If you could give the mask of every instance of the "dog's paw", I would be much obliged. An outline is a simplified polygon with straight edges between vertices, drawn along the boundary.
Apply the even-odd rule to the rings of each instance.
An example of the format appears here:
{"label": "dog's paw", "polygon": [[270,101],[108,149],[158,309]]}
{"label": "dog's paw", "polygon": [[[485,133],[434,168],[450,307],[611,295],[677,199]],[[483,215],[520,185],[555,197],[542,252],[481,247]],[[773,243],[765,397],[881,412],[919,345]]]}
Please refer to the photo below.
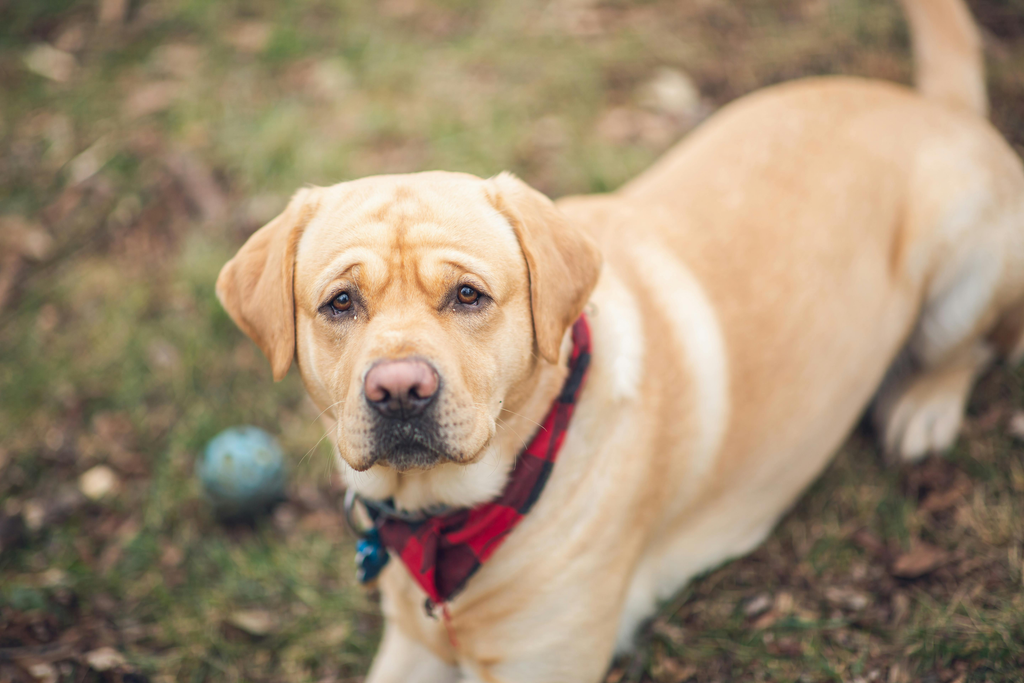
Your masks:
{"label": "dog's paw", "polygon": [[881,435],[887,459],[892,463],[916,461],[932,453],[941,453],[953,447],[961,428],[966,400],[966,392],[949,389],[939,391],[920,385],[911,386],[893,402],[881,420]]}

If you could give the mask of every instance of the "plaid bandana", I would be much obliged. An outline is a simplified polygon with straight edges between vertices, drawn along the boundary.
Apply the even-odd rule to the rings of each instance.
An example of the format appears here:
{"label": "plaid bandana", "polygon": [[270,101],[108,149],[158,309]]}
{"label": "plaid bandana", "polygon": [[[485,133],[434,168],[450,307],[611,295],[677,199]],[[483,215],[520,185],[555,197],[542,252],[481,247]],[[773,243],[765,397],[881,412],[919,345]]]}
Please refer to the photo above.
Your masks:
{"label": "plaid bandana", "polygon": [[360,581],[371,581],[386,564],[388,557],[384,547],[400,557],[412,576],[429,596],[428,606],[446,603],[465,586],[468,580],[495,551],[535,503],[544,487],[565,437],[590,362],[590,329],[582,315],[572,327],[573,350],[569,362],[569,374],[562,390],[533,439],[519,456],[503,492],[495,500],[476,506],[413,519],[388,505],[363,501],[374,526],[359,543],[357,557]]}

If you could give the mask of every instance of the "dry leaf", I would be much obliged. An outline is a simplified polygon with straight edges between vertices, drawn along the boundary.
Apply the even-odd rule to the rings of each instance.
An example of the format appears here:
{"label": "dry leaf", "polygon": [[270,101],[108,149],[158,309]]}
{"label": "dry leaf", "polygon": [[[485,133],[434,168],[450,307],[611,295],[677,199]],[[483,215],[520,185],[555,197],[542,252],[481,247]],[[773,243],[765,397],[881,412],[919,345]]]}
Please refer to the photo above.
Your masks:
{"label": "dry leaf", "polygon": [[876,556],[883,556],[887,553],[887,548],[881,540],[871,532],[866,529],[861,529],[853,534],[852,539],[856,544],[866,551]]}
{"label": "dry leaf", "polygon": [[683,683],[697,674],[697,669],[692,665],[685,665],[675,658],[662,653],[656,657],[651,672],[655,680],[661,683]]}
{"label": "dry leaf", "polygon": [[773,599],[771,595],[767,593],[761,593],[746,602],[743,608],[744,614],[749,618],[754,618],[764,613],[772,607]]}
{"label": "dry leaf", "polygon": [[662,619],[656,619],[652,626],[652,631],[656,634],[675,644],[680,645],[685,641],[686,634],[684,629],[677,625]]}
{"label": "dry leaf", "polygon": [[128,94],[122,105],[122,112],[125,117],[130,119],[139,118],[165,110],[171,106],[181,90],[181,83],[173,81],[155,81],[138,87]]}
{"label": "dry leaf", "polygon": [[36,499],[30,499],[24,503],[22,511],[24,516],[25,523],[29,530],[35,532],[43,528],[46,516],[46,509],[44,504],[40,501]]}
{"label": "dry leaf", "polygon": [[130,447],[133,442],[134,434],[134,428],[131,420],[127,413],[122,411],[101,411],[94,415],[91,422],[91,426],[97,437],[107,442],[115,442],[121,447]]}
{"label": "dry leaf", "polygon": [[60,486],[55,493],[45,498],[36,498],[26,501],[22,506],[21,511],[29,528],[33,531],[37,531],[47,526],[63,521],[79,510],[86,501],[78,489],[71,485],[67,484]]}
{"label": "dry leaf", "polygon": [[774,610],[772,610],[765,613],[753,622],[752,628],[759,630],[763,630],[769,628],[777,622],[781,615]]}
{"label": "dry leaf", "polygon": [[379,5],[379,11],[385,16],[391,18],[402,19],[411,17],[421,12],[423,3],[419,0],[383,0]]}
{"label": "dry leaf", "polygon": [[339,102],[353,90],[354,78],[346,63],[337,57],[318,61],[311,65],[305,79],[305,89],[312,95],[328,102]]}
{"label": "dry leaf", "polygon": [[791,613],[795,606],[795,600],[793,594],[785,591],[780,593],[775,597],[774,608],[775,611],[782,615],[786,615]]}
{"label": "dry leaf", "polygon": [[114,152],[114,147],[109,136],[104,136],[74,158],[68,163],[69,181],[71,185],[77,185],[87,180],[100,171],[113,156]]}
{"label": "dry leaf", "polygon": [[1018,440],[1024,441],[1024,411],[1020,411],[1013,414],[1008,424],[1008,430],[1009,434]]}
{"label": "dry leaf", "polygon": [[342,622],[320,632],[319,637],[323,643],[331,647],[337,647],[344,643],[349,636],[350,632],[350,626],[346,623]]}
{"label": "dry leaf", "polygon": [[700,104],[700,93],[692,78],[680,70],[664,67],[659,69],[653,78],[640,88],[639,101],[641,105],[654,111],[684,120],[695,120],[699,114]]}
{"label": "dry leaf", "polygon": [[0,245],[4,250],[35,261],[43,261],[52,253],[53,239],[40,224],[15,215],[9,215],[0,218]]}
{"label": "dry leaf", "polygon": [[898,556],[893,563],[891,573],[895,576],[902,578],[917,578],[933,571],[948,561],[949,556],[947,552],[925,542],[917,542],[911,550]]}
{"label": "dry leaf", "polygon": [[166,541],[161,553],[160,562],[163,567],[174,568],[180,566],[185,558],[184,552],[178,546]]}
{"label": "dry leaf", "polygon": [[100,0],[98,7],[98,23],[101,25],[118,25],[122,23],[126,16],[128,8],[128,0]]}
{"label": "dry leaf", "polygon": [[203,58],[203,51],[199,46],[183,43],[173,43],[160,46],[153,51],[152,58],[155,69],[182,79],[188,79],[193,78],[201,66]]}
{"label": "dry leaf", "polygon": [[71,79],[77,67],[76,61],[73,55],[45,43],[39,43],[28,49],[23,57],[24,64],[32,72],[57,82],[64,83]]}
{"label": "dry leaf", "polygon": [[57,683],[59,676],[57,669],[51,664],[47,662],[40,662],[29,665],[27,668],[34,680],[44,683]]}
{"label": "dry leaf", "polygon": [[272,26],[267,22],[256,20],[240,21],[226,36],[227,41],[237,50],[244,53],[255,54],[262,52],[268,43],[272,34]]}
{"label": "dry leaf", "polygon": [[557,0],[548,4],[545,13],[544,22],[549,30],[562,32],[577,38],[591,38],[602,35],[606,30],[605,24],[602,13],[594,7],[592,2],[571,0]]}
{"label": "dry leaf", "polygon": [[972,488],[972,482],[966,477],[960,477],[952,487],[944,491],[933,491],[926,496],[919,507],[920,511],[931,512],[939,512],[954,506],[968,494]]}
{"label": "dry leaf", "polygon": [[849,587],[843,587],[833,586],[825,589],[825,596],[827,601],[836,606],[845,608],[852,611],[859,611],[864,609],[870,603],[870,599],[868,595]]}
{"label": "dry leaf", "polygon": [[596,132],[603,140],[616,145],[639,143],[656,148],[661,148],[671,142],[680,132],[679,128],[670,118],[650,112],[627,107],[616,107],[607,111],[596,124]]}
{"label": "dry leaf", "polygon": [[68,574],[64,571],[55,567],[51,567],[38,575],[38,579],[39,585],[50,588],[57,587],[66,583],[68,579]]}
{"label": "dry leaf", "polygon": [[268,610],[243,610],[235,612],[227,619],[227,623],[236,628],[252,636],[261,637],[269,634],[276,630],[277,621]]}
{"label": "dry leaf", "polygon": [[802,643],[793,638],[785,637],[778,640],[768,645],[767,649],[774,654],[792,658],[801,657],[804,653],[804,649]]}
{"label": "dry leaf", "polygon": [[604,683],[620,683],[625,677],[626,671],[621,668],[612,668],[609,672],[606,678]]}
{"label": "dry leaf", "polygon": [[120,481],[116,473],[106,465],[98,465],[83,473],[79,478],[79,490],[89,499],[97,501],[115,492],[120,487]]}
{"label": "dry leaf", "polygon": [[80,51],[86,46],[86,27],[83,23],[75,22],[64,27],[59,33],[53,43],[56,48],[64,52],[73,53]]}
{"label": "dry leaf", "polygon": [[90,667],[94,670],[100,672],[108,671],[125,665],[126,661],[123,655],[116,650],[110,647],[102,647],[83,654],[84,658]]}

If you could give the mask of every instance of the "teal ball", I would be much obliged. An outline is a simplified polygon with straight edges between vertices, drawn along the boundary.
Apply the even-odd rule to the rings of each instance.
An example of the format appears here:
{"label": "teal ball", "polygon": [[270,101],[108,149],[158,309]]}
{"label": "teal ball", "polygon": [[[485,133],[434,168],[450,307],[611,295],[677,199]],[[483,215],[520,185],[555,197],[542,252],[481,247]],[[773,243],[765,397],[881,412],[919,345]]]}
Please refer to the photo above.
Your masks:
{"label": "teal ball", "polygon": [[282,449],[276,439],[265,431],[253,426],[228,427],[208,443],[197,464],[196,470],[205,496],[220,515],[228,517],[252,515],[264,510],[272,503],[283,498],[287,473]]}

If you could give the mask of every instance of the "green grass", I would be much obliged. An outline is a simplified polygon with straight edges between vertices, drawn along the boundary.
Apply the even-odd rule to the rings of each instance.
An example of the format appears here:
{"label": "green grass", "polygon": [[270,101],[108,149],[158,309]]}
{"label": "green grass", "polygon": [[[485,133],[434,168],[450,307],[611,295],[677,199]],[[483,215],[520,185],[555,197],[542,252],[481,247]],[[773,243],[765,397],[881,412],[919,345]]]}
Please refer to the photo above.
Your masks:
{"label": "green grass", "polygon": [[[20,216],[53,237],[53,246],[41,261],[25,260],[0,316],[0,516],[32,522],[18,544],[0,536],[0,680],[22,681],[30,665],[49,663],[60,680],[132,680],[129,670],[155,681],[357,681],[371,658],[381,626],[373,598],[354,584],[353,547],[339,516],[339,488],[315,414],[295,373],[273,385],[265,360],[223,313],[212,291],[218,269],[250,232],[278,212],[294,189],[377,173],[443,168],[487,175],[509,168],[552,196],[613,189],[648,165],[695,123],[644,108],[644,86],[662,66],[683,70],[698,84],[707,112],[762,85],[808,74],[845,73],[908,80],[907,35],[894,0],[601,1],[590,4],[528,0],[456,0],[132,1],[124,25],[98,27],[94,2],[0,2],[0,221]],[[614,663],[609,681],[954,681],[1017,681],[1024,666],[1024,455],[1003,429],[1010,412],[1024,408],[1024,378],[1003,369],[986,379],[971,409],[968,433],[949,459],[894,471],[883,466],[867,431],[856,433],[832,466],[760,550],[701,578],[662,609],[636,656]],[[233,424],[255,424],[277,434],[293,458],[289,503],[252,525],[220,524],[202,501],[193,475],[194,459],[210,436]],[[989,34],[993,120],[1019,149],[1024,149],[1023,7],[1019,2],[974,1]],[[71,49],[78,64],[69,82],[60,84],[26,70],[23,57],[39,41]],[[889,567],[918,538],[948,552],[947,563],[917,580],[896,578]],[[76,493],[79,474],[106,463],[122,480],[119,492],[100,502],[86,502]],[[90,673],[78,655],[107,644],[129,661],[120,672]],[[250,635],[230,624],[233,614],[262,609],[270,619],[266,634]],[[970,482],[943,510],[927,511],[927,495],[955,489]],[[89,148],[99,164],[96,174],[75,183]],[[768,611],[748,617],[745,607],[762,594]],[[843,602],[851,593],[868,598],[857,609]],[[608,121],[616,111],[628,128],[617,132]]]}

